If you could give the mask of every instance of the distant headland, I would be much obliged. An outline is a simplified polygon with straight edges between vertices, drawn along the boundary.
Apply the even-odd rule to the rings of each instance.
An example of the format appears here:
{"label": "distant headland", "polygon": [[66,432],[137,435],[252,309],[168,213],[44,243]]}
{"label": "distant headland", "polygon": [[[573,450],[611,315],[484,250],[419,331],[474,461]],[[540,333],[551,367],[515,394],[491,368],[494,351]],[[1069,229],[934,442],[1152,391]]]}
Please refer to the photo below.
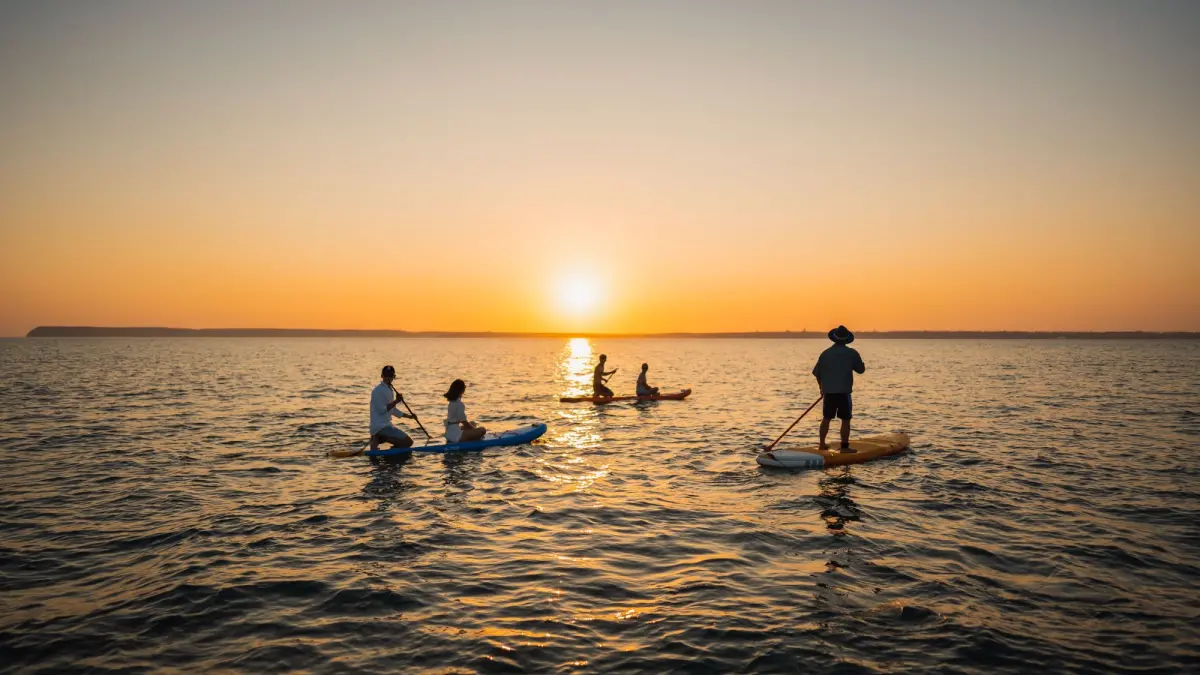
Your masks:
{"label": "distant headland", "polygon": [[[826,338],[826,332],[806,331],[776,331],[693,333],[682,332],[664,333],[618,333],[476,332],[380,330],[290,329],[237,328],[202,329],[147,327],[39,326],[28,332],[27,338],[232,338],[322,338],[337,337],[376,338],[563,338],[580,337],[603,338],[724,338],[747,339],[805,339]],[[1108,331],[1104,332],[1044,331],[856,331],[857,337],[868,339],[1066,339],[1089,340],[1131,340],[1200,339],[1200,332],[1182,332]]]}

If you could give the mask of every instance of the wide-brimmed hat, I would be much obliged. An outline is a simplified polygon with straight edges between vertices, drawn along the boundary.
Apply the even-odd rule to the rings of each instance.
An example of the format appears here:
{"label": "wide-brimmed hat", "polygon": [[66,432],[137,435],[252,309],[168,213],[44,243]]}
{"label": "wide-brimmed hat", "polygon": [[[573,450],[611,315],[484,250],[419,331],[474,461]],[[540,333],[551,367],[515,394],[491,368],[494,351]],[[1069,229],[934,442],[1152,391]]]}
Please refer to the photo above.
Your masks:
{"label": "wide-brimmed hat", "polygon": [[829,331],[828,336],[831,341],[842,344],[848,344],[854,341],[854,336],[852,332],[847,329],[844,325],[839,325],[838,327]]}

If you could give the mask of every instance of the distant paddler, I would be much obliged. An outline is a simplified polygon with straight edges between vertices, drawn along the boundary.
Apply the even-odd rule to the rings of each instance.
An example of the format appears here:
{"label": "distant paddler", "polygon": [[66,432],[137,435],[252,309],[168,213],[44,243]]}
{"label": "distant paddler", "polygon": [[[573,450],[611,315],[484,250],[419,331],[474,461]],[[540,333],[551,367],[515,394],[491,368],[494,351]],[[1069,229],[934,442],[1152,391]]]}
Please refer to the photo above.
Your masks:
{"label": "distant paddler", "polygon": [[417,420],[416,414],[402,412],[398,407],[403,401],[403,397],[393,386],[395,371],[392,365],[386,365],[381,372],[381,381],[372,391],[370,402],[370,451],[378,450],[379,443],[386,442],[397,448],[407,448],[413,445],[413,439],[403,431],[393,426],[391,418],[396,417]]}
{"label": "distant paddler", "polygon": [[617,370],[605,371],[606,357],[605,353],[599,356],[599,364],[594,368],[593,387],[593,392],[595,397],[611,398],[615,395],[612,390],[605,386],[608,380]]}
{"label": "distant paddler", "polygon": [[636,395],[640,397],[647,396],[657,396],[660,388],[648,386],[647,380],[648,364],[644,362],[641,367],[641,371],[637,379],[636,386]]}
{"label": "distant paddler", "polygon": [[849,446],[852,411],[852,393],[854,373],[864,374],[865,365],[859,353],[847,345],[854,341],[854,335],[842,324],[829,332],[828,338],[835,343],[821,354],[812,372],[817,381],[823,400],[823,418],[820,426],[819,449],[828,450],[826,440],[831,420],[835,416],[841,420],[841,452],[850,453],[857,452]]}

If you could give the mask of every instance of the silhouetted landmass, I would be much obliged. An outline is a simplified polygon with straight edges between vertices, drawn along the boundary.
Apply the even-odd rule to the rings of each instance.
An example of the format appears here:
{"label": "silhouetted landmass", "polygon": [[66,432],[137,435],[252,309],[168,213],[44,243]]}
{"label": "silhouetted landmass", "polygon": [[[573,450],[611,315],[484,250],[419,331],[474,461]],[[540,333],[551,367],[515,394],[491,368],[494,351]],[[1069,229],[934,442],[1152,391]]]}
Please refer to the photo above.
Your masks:
{"label": "silhouetted landmass", "polygon": [[[637,337],[652,338],[822,339],[827,337],[825,332],[801,331],[763,332],[681,333],[632,334],[628,333],[547,333],[372,330],[279,329],[242,328],[220,329],[200,329],[144,327],[40,326],[30,331],[26,337],[36,338],[53,337],[88,338],[123,337],[157,338],[250,337],[298,338],[359,337],[417,338],[438,337],[450,338],[509,337],[539,337],[568,338],[572,337],[623,338]],[[1200,332],[1153,332],[1131,331],[1091,332],[973,331],[857,331],[856,336],[861,339],[1042,339],[1125,340],[1200,339]]]}

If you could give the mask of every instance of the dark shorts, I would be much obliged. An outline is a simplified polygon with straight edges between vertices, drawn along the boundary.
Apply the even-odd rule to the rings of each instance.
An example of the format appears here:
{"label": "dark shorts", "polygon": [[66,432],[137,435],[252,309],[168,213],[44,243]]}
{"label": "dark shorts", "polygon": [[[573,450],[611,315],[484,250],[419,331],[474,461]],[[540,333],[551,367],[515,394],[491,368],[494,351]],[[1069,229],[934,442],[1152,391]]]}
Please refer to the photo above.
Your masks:
{"label": "dark shorts", "polygon": [[594,385],[594,396],[601,397],[613,397],[613,391],[605,386],[601,385]]}
{"label": "dark shorts", "polygon": [[830,419],[836,416],[840,419],[847,420],[851,419],[852,413],[852,399],[849,393],[842,394],[826,394],[824,398],[823,409],[823,418]]}
{"label": "dark shorts", "polygon": [[395,444],[401,444],[410,438],[405,432],[395,427],[387,427],[375,433],[374,438],[380,442],[385,442]]}

